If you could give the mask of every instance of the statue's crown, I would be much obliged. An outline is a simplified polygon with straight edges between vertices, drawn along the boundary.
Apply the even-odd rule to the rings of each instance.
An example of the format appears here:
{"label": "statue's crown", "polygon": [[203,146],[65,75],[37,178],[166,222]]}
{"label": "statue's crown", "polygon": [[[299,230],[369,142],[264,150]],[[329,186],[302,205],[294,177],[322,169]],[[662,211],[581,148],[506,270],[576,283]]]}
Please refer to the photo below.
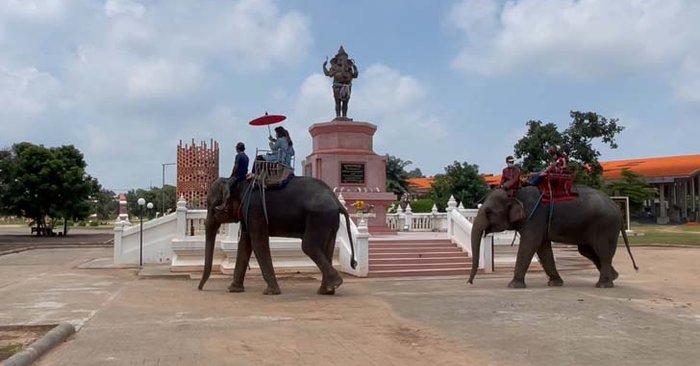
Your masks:
{"label": "statue's crown", "polygon": [[342,45],[341,45],[339,49],[338,54],[339,55],[343,54],[347,56],[347,54]]}

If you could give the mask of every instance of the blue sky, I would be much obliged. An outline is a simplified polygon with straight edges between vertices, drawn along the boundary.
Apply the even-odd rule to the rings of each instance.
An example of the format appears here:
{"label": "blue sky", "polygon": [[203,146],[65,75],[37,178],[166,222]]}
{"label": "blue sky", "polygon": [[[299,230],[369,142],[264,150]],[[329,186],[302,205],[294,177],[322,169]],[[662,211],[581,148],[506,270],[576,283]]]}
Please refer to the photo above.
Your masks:
{"label": "blue sky", "polygon": [[[235,142],[244,140],[252,156],[255,146],[265,146],[266,130],[248,126],[247,122],[267,111],[289,116],[285,124],[295,140],[298,164],[310,151],[309,125],[334,117],[330,80],[321,73],[321,63],[342,45],[359,66],[361,76],[354,81],[349,117],[376,124],[375,151],[413,161],[425,174],[434,175],[455,160],[478,164],[483,173],[498,172],[531,118],[568,126],[570,110],[595,111],[624,125],[617,150],[603,149],[602,160],[698,153],[700,90],[700,3],[689,0],[509,0],[399,1],[241,0],[237,1],[135,0],[4,0],[0,4],[0,148],[22,140],[49,146],[74,143],[85,155],[89,172],[108,188],[119,191],[161,184],[161,163],[174,162],[178,140],[217,140],[221,146],[220,174],[229,174]],[[174,184],[174,169],[170,168],[165,181]]]}

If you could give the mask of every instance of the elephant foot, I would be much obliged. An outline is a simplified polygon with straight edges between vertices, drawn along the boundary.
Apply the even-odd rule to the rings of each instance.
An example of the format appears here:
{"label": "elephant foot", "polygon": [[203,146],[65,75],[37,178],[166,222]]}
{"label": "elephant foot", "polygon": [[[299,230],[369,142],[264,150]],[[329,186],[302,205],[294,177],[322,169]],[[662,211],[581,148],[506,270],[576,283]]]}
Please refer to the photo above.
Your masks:
{"label": "elephant foot", "polygon": [[515,279],[511,281],[510,282],[508,285],[509,288],[526,288],[526,285],[524,281],[522,280],[515,280]]}
{"label": "elephant foot", "polygon": [[321,286],[317,291],[317,294],[322,295],[334,295],[335,293],[335,289],[332,289],[325,286]]}
{"label": "elephant foot", "polygon": [[596,287],[599,288],[613,288],[614,286],[613,282],[612,281],[602,282],[600,281],[596,283]]}
{"label": "elephant foot", "polygon": [[616,270],[612,269],[612,279],[613,281],[617,279],[619,277],[619,273]]}
{"label": "elephant foot", "polygon": [[269,286],[264,290],[263,294],[266,295],[277,295],[281,294],[281,291],[279,287],[272,287]]}
{"label": "elephant foot", "polygon": [[550,279],[548,282],[548,286],[555,287],[559,287],[563,286],[564,282],[561,278],[557,278],[555,279]]}
{"label": "elephant foot", "polygon": [[321,284],[321,286],[317,292],[318,294],[325,295],[331,295],[335,294],[335,290],[339,287],[340,287],[343,282],[343,280],[341,276],[337,274],[336,275],[333,279]]}
{"label": "elephant foot", "polygon": [[244,287],[245,286],[232,283],[228,288],[228,291],[232,293],[240,293],[245,291]]}

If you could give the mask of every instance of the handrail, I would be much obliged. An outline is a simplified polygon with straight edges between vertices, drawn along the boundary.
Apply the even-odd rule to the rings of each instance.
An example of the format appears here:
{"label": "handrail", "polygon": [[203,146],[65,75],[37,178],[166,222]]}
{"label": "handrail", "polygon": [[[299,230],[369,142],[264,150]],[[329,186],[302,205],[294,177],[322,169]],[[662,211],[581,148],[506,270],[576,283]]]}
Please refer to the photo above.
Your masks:
{"label": "handrail", "polygon": [[357,226],[352,219],[349,220],[350,226],[350,231],[355,253],[355,258],[358,264],[354,270],[350,264],[352,251],[351,251],[345,217],[343,214],[339,214],[340,225],[336,237],[336,241],[340,243],[339,249],[340,264],[342,271],[360,277],[367,277],[369,267],[368,254],[368,242],[369,234],[366,225]]}
{"label": "handrail", "polygon": [[[463,251],[468,253],[469,257],[473,257],[473,253],[471,249],[472,229],[473,224],[456,209],[448,212],[448,235],[451,241],[460,247]],[[481,239],[480,244],[479,267],[486,272],[493,272],[493,247],[492,234],[486,237]]]}

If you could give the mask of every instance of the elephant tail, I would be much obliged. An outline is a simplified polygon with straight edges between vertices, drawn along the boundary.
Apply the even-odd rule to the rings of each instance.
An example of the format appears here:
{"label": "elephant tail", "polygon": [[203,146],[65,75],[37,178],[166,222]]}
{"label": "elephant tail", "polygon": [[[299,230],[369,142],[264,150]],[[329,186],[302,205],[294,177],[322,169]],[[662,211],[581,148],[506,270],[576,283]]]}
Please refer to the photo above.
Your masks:
{"label": "elephant tail", "polygon": [[622,228],[621,231],[622,236],[627,250],[632,261],[634,269],[638,271],[639,269],[633,257],[630,247],[628,238],[626,232],[624,228]]}
{"label": "elephant tail", "polygon": [[357,262],[355,258],[355,254],[354,247],[351,230],[350,225],[350,221],[348,212],[346,208],[341,205],[340,206],[339,211],[345,216],[346,226],[348,235],[348,239],[350,244],[351,250],[351,259],[350,264],[352,269],[356,269],[357,265]]}

